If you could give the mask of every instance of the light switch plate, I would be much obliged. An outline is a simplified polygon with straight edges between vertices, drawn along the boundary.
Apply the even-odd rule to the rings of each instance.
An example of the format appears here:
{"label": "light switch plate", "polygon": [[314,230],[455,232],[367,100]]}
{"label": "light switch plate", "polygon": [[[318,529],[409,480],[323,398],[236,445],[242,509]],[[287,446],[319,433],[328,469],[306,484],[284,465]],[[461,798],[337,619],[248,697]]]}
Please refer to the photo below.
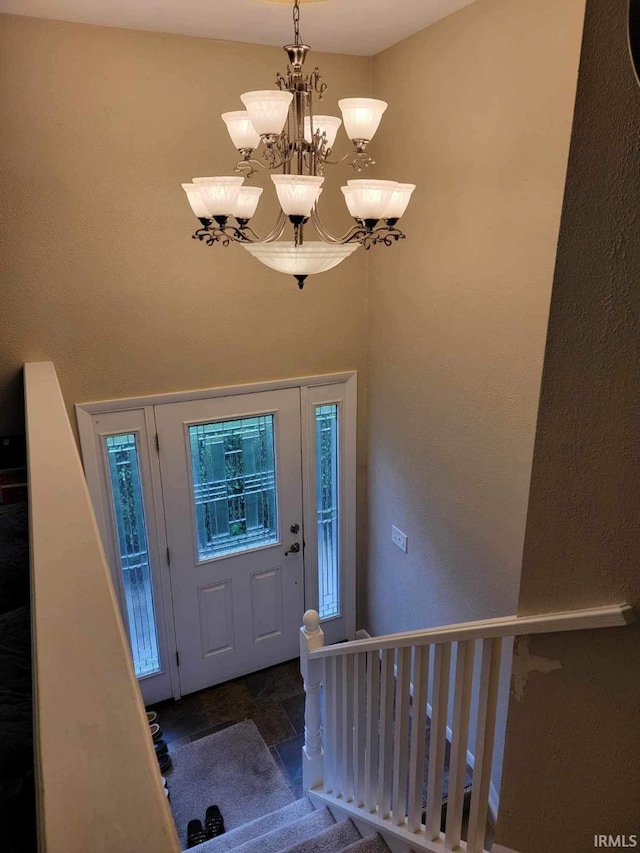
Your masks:
{"label": "light switch plate", "polygon": [[392,541],[399,549],[405,553],[407,553],[407,536],[400,530],[396,526],[392,526]]}

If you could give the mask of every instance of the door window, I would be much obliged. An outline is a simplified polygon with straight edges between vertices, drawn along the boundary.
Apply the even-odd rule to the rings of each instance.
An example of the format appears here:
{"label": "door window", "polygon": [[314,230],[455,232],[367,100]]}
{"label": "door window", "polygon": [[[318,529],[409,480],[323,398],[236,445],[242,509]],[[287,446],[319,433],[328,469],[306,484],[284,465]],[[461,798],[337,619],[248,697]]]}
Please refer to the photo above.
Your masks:
{"label": "door window", "polygon": [[123,581],[127,623],[135,671],[137,678],[160,671],[160,660],[154,607],[147,532],[136,436],[133,432],[105,437],[112,502],[117,532],[119,560]]}
{"label": "door window", "polygon": [[339,404],[315,405],[316,445],[316,480],[317,494],[316,503],[317,527],[319,614],[322,620],[340,615],[339,541],[339,424],[338,420]]}
{"label": "door window", "polygon": [[261,416],[194,425],[188,427],[191,461],[192,489],[195,511],[198,557],[200,561],[268,545],[278,541],[276,497],[276,471],[274,445],[274,415]]}

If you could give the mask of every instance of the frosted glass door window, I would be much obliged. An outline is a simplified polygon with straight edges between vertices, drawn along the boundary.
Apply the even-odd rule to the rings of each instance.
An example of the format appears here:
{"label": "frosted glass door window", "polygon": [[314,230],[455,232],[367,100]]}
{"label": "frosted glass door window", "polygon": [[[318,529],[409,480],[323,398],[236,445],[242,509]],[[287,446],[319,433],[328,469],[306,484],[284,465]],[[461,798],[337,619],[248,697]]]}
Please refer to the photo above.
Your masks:
{"label": "frosted glass door window", "polygon": [[203,560],[269,545],[278,541],[276,494],[276,465],[274,445],[274,415],[257,416],[189,426],[193,499],[195,507],[198,559]]}
{"label": "frosted glass door window", "polygon": [[339,410],[337,404],[315,406],[316,438],[317,527],[318,559],[319,612],[321,620],[340,615],[339,538],[339,488],[338,475],[339,469],[338,414]]}
{"label": "frosted glass door window", "polygon": [[157,630],[154,608],[146,524],[136,436],[132,433],[109,436],[105,438],[114,513],[117,531],[119,559],[122,573],[129,637],[136,676],[144,676],[160,671],[160,663]]}

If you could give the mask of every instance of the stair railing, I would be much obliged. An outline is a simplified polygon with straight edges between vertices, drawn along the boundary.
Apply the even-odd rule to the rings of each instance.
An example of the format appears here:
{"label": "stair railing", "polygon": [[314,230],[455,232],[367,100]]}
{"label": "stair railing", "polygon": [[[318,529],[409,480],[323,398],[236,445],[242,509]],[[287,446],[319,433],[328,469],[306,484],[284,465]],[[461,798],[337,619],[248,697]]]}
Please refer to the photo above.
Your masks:
{"label": "stair railing", "polygon": [[[636,621],[634,611],[628,604],[525,617],[508,617],[377,637],[325,647],[318,612],[306,611],[300,636],[301,666],[306,694],[302,784],[311,797],[371,826],[394,843],[394,849],[439,852],[466,849],[467,853],[482,853],[484,847],[496,722],[496,710],[503,638],[530,634],[620,626]],[[473,780],[465,846],[462,836],[467,760],[473,761]],[[442,797],[445,783],[446,754],[450,749],[446,828],[441,832]],[[470,745],[469,729],[472,712],[476,722],[475,737]],[[429,746],[425,802],[424,787],[427,738]],[[476,654],[478,658],[476,689],[472,691]]]}

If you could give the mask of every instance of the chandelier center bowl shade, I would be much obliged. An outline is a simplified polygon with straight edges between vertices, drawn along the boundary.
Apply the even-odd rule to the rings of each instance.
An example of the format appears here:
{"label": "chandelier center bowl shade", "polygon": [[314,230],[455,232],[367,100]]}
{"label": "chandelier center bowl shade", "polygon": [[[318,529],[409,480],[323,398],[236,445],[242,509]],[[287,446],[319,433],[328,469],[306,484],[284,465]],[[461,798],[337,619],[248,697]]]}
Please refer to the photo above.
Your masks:
{"label": "chandelier center bowl shade", "polygon": [[[235,166],[235,175],[196,178],[182,185],[192,210],[202,226],[192,236],[207,245],[241,243],[250,254],[272,269],[294,275],[301,289],[307,276],[333,269],[362,245],[366,250],[375,245],[391,246],[406,236],[395,226],[406,210],[415,185],[386,180],[351,179],[341,188],[348,212],[355,222],[344,235],[334,234],[322,220],[318,206],[326,168],[345,163],[358,175],[376,163],[368,148],[379,126],[388,103],[374,98],[347,97],[337,101],[342,117],[316,112],[316,102],[321,100],[327,88],[317,67],[308,74],[303,67],[310,48],[300,39],[300,0],[293,0],[294,41],[283,48],[290,59],[285,74],[276,74],[275,88],[244,92],[239,97],[245,109],[231,109],[222,114],[231,140],[241,158]],[[243,184],[259,169],[269,170],[281,209],[269,231],[260,237],[251,226],[263,189]],[[334,153],[342,127],[351,145],[343,156]],[[313,227],[317,238],[308,241],[304,230]],[[293,240],[281,239],[289,226],[293,231]],[[291,0],[267,0],[271,2],[287,2]]]}

